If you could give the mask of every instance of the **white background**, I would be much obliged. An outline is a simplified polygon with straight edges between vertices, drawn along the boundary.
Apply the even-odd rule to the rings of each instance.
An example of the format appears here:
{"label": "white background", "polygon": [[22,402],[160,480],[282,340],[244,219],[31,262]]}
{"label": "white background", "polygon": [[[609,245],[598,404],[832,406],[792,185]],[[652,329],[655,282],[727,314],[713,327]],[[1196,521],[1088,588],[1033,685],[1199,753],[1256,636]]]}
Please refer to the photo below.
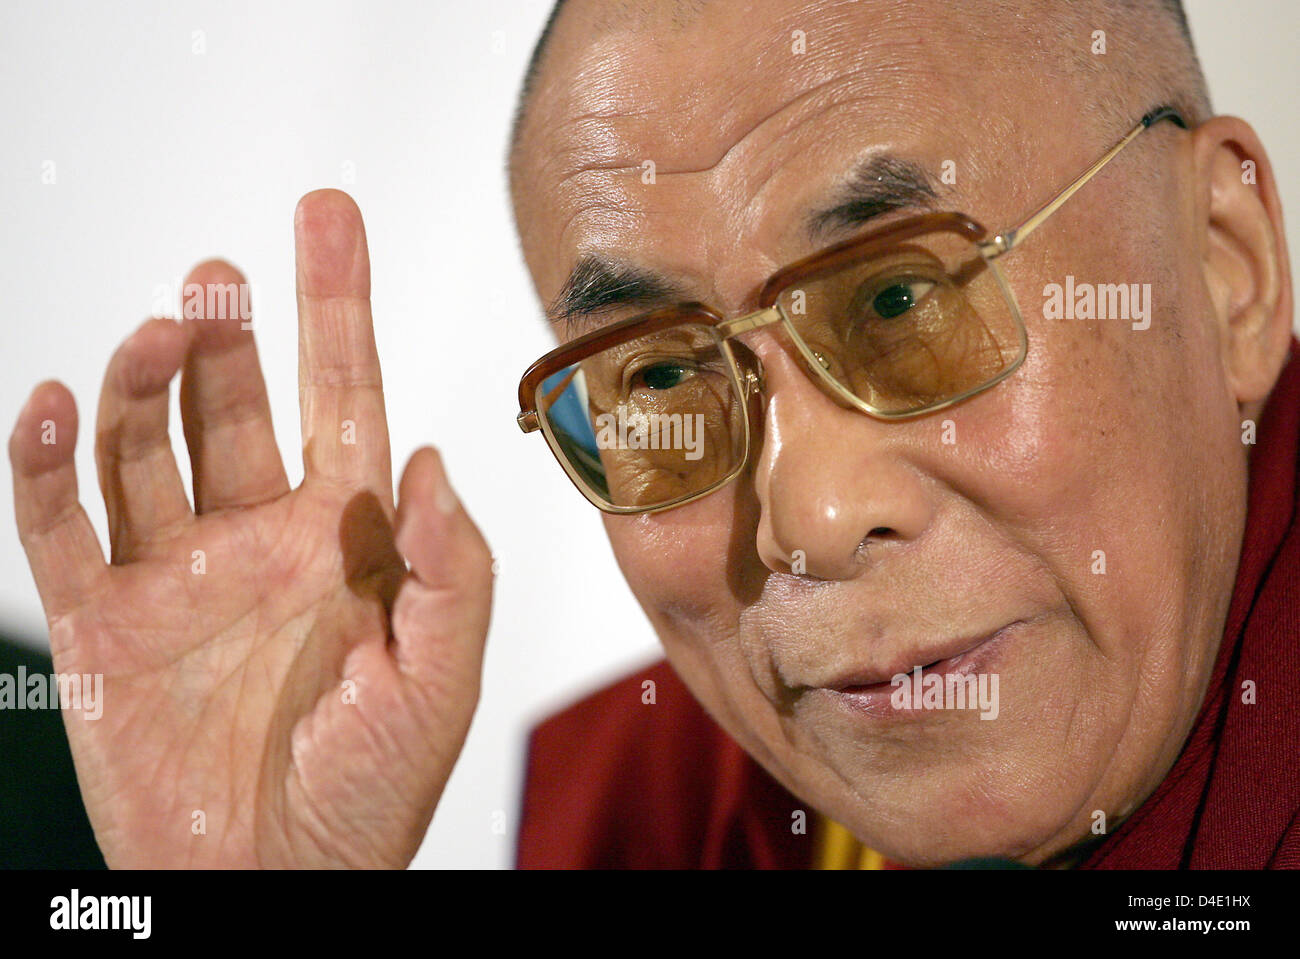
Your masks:
{"label": "white background", "polygon": [[[415,447],[431,441],[441,446],[456,486],[501,563],[482,700],[468,741],[416,865],[494,867],[512,863],[526,731],[539,717],[658,654],[656,641],[618,572],[597,516],[550,460],[543,439],[516,430],[515,384],[525,365],[551,347],[518,252],[502,172],[507,134],[524,65],[550,5],[546,0],[473,0],[373,3],[43,3],[6,1],[0,12],[0,286],[4,335],[0,351],[0,425],[6,435],[30,389],[43,378],[58,377],[74,391],[84,421],[77,459],[85,505],[107,543],[89,438],[102,369],[117,344],[152,311],[156,287],[178,284],[192,264],[218,254],[239,265],[254,284],[255,321],[277,429],[292,483],[299,479],[292,215],[298,196],[326,185],[348,190],[364,211],[371,255],[376,333],[384,369],[396,471]],[[1300,144],[1295,97],[1300,85],[1300,5],[1291,0],[1194,0],[1186,5],[1218,112],[1241,114],[1254,124],[1273,158],[1287,210],[1300,209]],[[6,467],[0,479],[0,629],[39,646],[45,642],[44,620],[11,518],[11,483]],[[188,483],[188,461],[175,429],[177,456]],[[56,183],[41,183],[45,161],[55,163]],[[504,836],[491,828],[498,812],[506,814]],[[199,30],[207,52],[192,52]]]}

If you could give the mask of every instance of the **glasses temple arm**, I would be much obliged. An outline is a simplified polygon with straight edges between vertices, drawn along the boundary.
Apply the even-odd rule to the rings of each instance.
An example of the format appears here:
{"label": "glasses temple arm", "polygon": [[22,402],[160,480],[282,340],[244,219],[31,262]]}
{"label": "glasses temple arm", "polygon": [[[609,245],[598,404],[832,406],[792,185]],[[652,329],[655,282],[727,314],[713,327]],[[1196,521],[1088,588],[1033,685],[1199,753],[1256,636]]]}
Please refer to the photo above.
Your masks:
{"label": "glasses temple arm", "polygon": [[1173,108],[1163,107],[1149,113],[1116,144],[1057,195],[1018,225],[993,237],[982,245],[988,258],[993,258],[1007,252],[1029,235],[1100,171],[1131,142],[1146,129],[1167,118],[1185,130],[1186,124],[1181,115]]}

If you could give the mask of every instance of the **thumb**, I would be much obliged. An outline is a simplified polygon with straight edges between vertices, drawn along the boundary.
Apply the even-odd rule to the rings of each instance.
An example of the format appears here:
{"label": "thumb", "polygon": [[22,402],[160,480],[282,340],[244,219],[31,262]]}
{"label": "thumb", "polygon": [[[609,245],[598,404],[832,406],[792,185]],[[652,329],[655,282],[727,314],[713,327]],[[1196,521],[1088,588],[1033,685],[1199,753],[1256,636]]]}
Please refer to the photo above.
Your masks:
{"label": "thumb", "polygon": [[440,454],[430,446],[414,452],[400,480],[395,543],[410,569],[395,598],[392,614],[396,658],[400,669],[412,681],[433,696],[438,712],[466,703],[471,707],[477,702],[493,587],[492,558],[488,545],[454,493],[446,477]]}

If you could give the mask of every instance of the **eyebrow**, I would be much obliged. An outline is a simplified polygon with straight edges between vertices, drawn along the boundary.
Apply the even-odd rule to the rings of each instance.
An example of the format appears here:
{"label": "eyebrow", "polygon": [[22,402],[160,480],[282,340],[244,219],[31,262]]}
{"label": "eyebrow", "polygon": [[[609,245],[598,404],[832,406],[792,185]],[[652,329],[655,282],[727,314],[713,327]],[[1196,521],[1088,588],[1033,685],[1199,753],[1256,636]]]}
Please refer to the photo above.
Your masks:
{"label": "eyebrow", "polygon": [[629,306],[650,309],[692,299],[685,287],[655,272],[594,254],[584,254],[580,258],[546,314],[551,322],[563,324],[568,335],[575,335],[595,317],[616,307]]}
{"label": "eyebrow", "polygon": [[[901,209],[933,210],[938,194],[923,165],[889,154],[877,154],[858,163],[834,192],[831,204],[808,214],[804,225],[809,241],[817,242],[855,229],[882,215]],[[575,336],[591,325],[592,320],[617,307],[638,307],[646,310],[694,299],[684,286],[657,272],[588,252],[581,256],[546,313],[550,322],[562,325],[566,336]]]}
{"label": "eyebrow", "polygon": [[939,196],[925,168],[919,164],[890,154],[879,154],[862,161],[853,169],[838,190],[831,205],[810,213],[806,222],[806,231],[810,240],[823,240],[834,234],[847,232],[887,213],[902,209],[932,210]]}

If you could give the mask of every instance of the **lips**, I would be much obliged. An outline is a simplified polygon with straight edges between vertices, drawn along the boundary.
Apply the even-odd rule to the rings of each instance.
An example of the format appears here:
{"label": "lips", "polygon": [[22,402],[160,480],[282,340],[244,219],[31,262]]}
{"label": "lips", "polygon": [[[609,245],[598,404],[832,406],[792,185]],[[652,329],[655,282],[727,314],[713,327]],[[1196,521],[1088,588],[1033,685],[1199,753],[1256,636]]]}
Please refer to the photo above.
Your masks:
{"label": "lips", "polygon": [[869,692],[883,686],[889,687],[894,676],[909,674],[919,666],[923,672],[949,673],[960,668],[966,656],[998,637],[1016,624],[1012,623],[992,632],[973,637],[960,638],[900,658],[887,668],[875,667],[845,671],[821,686],[838,692]]}
{"label": "lips", "polygon": [[[919,680],[926,675],[963,676],[996,669],[1005,654],[1007,645],[1028,627],[1032,621],[1017,620],[993,632],[921,648],[915,653],[895,660],[888,668],[876,667],[844,671],[826,684],[806,688],[813,702],[820,702],[870,723],[924,723],[933,721],[934,716],[947,714],[926,709],[895,708],[895,696],[898,688],[892,681],[895,676],[906,675]],[[919,668],[921,677],[914,673]]]}

